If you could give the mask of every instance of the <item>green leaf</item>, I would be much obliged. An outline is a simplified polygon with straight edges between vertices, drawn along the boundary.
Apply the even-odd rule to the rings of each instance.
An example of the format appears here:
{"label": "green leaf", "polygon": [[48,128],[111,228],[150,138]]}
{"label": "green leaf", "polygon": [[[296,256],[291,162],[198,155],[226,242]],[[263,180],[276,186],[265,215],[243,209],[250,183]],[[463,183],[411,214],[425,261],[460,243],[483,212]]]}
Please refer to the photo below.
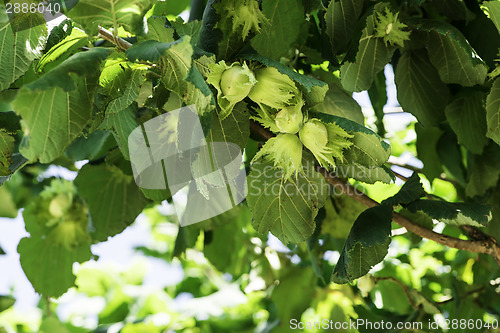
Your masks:
{"label": "green leaf", "polygon": [[[376,293],[381,295],[381,299],[384,303],[384,310],[393,313],[404,315],[409,313],[412,309],[410,303],[409,297],[409,293],[411,288],[403,289],[402,285],[401,285],[394,280],[376,280],[376,284],[370,293],[372,295]],[[359,285],[362,280],[358,280],[358,287]],[[373,278],[377,279],[377,277]]]}
{"label": "green leaf", "polygon": [[[211,153],[206,150],[201,152],[191,164],[194,178],[198,178],[214,170],[225,169],[227,173],[236,175],[240,170],[238,166],[231,167],[225,164],[240,159],[245,148],[250,134],[248,110],[244,102],[239,102],[228,116],[222,120],[217,116],[213,117],[211,123],[210,131],[206,137],[208,143],[213,143],[216,145]],[[196,182],[197,191],[201,192],[208,197],[211,188],[206,188],[206,183],[212,183],[212,186],[219,187],[220,181],[214,178],[209,177],[205,177],[203,181]],[[245,194],[241,192],[240,196],[243,198]],[[234,146],[239,145],[239,149]]]}
{"label": "green leaf", "polygon": [[262,7],[263,14],[269,19],[270,24],[264,24],[259,34],[251,40],[252,47],[261,55],[277,60],[282,56],[287,56],[291,48],[298,38],[300,33],[301,27],[297,22],[304,22],[304,10],[301,0],[268,0],[263,2]]}
{"label": "green leaf", "polygon": [[[500,79],[496,79],[494,82],[486,101],[487,121],[487,131],[486,136],[490,138],[494,141],[500,146]],[[500,6],[498,6],[500,10]]]}
{"label": "green leaf", "polygon": [[129,160],[128,141],[128,136],[138,125],[135,119],[136,104],[133,104],[139,93],[140,86],[145,82],[146,69],[143,67],[130,67],[126,64],[120,62],[118,62],[110,68],[118,68],[119,74],[117,81],[112,75],[108,75],[107,67],[103,72],[101,79],[106,76],[111,76],[110,85],[104,84],[105,88],[109,89],[113,98],[106,107],[103,121],[99,128],[111,130],[125,158]]}
{"label": "green leaf", "polygon": [[[9,110],[11,110],[11,106],[10,103],[8,107],[9,111],[0,112],[0,123],[2,128],[1,129],[11,135],[15,135],[21,131],[21,127],[20,120],[21,118],[12,111]],[[16,93],[17,95],[17,90]]]}
{"label": "green leaf", "polygon": [[[154,40],[147,40],[136,43],[125,52],[129,60],[134,61],[148,61],[155,62],[159,61],[162,56],[164,56],[166,51],[175,46],[181,44],[185,48],[190,48],[184,43],[185,39],[179,39],[179,40],[172,42],[167,43]],[[193,54],[191,50],[189,57]]]}
{"label": "green leaf", "polygon": [[336,175],[345,178],[352,178],[365,183],[373,184],[378,181],[389,184],[395,180],[394,175],[388,168],[383,165],[381,166],[373,166],[369,167],[356,163],[352,163],[348,165],[344,165],[338,164],[336,170]]}
{"label": "green leaf", "polygon": [[75,278],[72,272],[73,263],[78,262],[80,263],[91,259],[90,243],[83,243],[69,251],[64,245],[59,245],[47,238],[43,239],[38,237],[30,238],[25,237],[19,242],[18,249],[21,265],[27,277],[33,286],[36,292],[49,297],[58,297],[65,293],[70,287],[74,286]]}
{"label": "green leaf", "polygon": [[354,0],[332,0],[328,6],[325,16],[326,28],[326,33],[328,34],[333,53],[341,53],[347,50],[349,44],[354,36],[356,27],[364,5],[364,1]]}
{"label": "green leaf", "polygon": [[367,209],[359,215],[352,227],[332,276],[333,283],[348,283],[366,274],[376,264],[383,260],[387,253],[390,241],[390,237],[392,217],[392,207],[386,205],[382,205]]}
{"label": "green leaf", "polygon": [[[215,109],[215,100],[213,95],[205,80],[200,72],[197,68],[193,66],[189,70],[186,78],[187,84],[187,89],[184,96],[182,96],[184,101],[187,105],[193,104],[197,107],[198,114],[206,116],[213,110]],[[203,117],[201,120],[203,121]]]}
{"label": "green leaf", "polygon": [[485,95],[481,92],[477,91],[470,94],[456,98],[446,107],[445,111],[446,117],[451,127],[456,134],[459,143],[464,145],[468,150],[476,154],[481,154],[488,141],[486,136],[487,128],[485,110]]}
{"label": "green leaf", "polygon": [[162,74],[162,83],[167,89],[176,93],[188,105],[195,104],[199,114],[203,114],[211,111],[214,107],[215,101],[209,88],[201,74],[196,68],[192,66],[193,47],[190,43],[190,36],[185,36],[180,39],[171,43],[162,43],[150,40],[138,43],[126,51],[127,57],[133,61],[136,60],[159,61]]}
{"label": "green leaf", "polygon": [[451,25],[442,21],[426,20],[421,20],[413,29],[428,32],[429,41],[427,45],[428,54],[431,62],[438,71],[441,80],[445,83],[453,83],[460,84],[464,86],[472,86],[478,84],[483,84],[486,78],[487,68],[484,63],[459,30]]}
{"label": "green leaf", "polygon": [[170,199],[172,196],[169,189],[168,188],[160,190],[156,189],[148,189],[140,188],[145,197],[156,202],[161,203],[162,201]]}
{"label": "green leaf", "polygon": [[[469,7],[473,11],[467,10],[467,23],[460,25],[460,31],[461,31],[484,62],[490,69],[494,69],[496,66],[496,60],[498,57],[498,51],[500,47],[500,34],[495,25],[488,17],[482,9],[486,9],[484,7],[480,8],[481,5]],[[493,76],[495,74],[490,72],[489,76]],[[488,36],[488,38],[482,38],[482,36]],[[465,5],[464,1],[461,2]]]}
{"label": "green leaf", "polygon": [[[205,245],[203,252],[205,256],[219,271],[231,274],[233,278],[237,278],[250,270],[250,261],[247,260],[248,252],[246,247],[242,246],[248,238],[244,230],[245,227],[252,217],[247,206],[242,205],[236,207],[229,211],[217,217],[223,221],[228,222],[212,231],[212,236],[210,244]],[[221,256],[221,252],[227,254]]]}
{"label": "green leaf", "polygon": [[384,71],[380,71],[374,78],[374,82],[368,91],[369,98],[376,117],[375,125],[377,126],[377,132],[379,136],[384,137],[386,132],[383,120],[384,120],[384,107],[387,103],[387,96],[386,77]]}
{"label": "green leaf", "polygon": [[[2,205],[0,207],[0,217],[15,218],[18,214],[18,210],[14,201],[13,195],[11,193],[5,186],[1,187],[0,188],[0,202],[2,202]],[[0,254],[6,254],[1,252],[3,252],[4,251],[0,251]]]}
{"label": "green leaf", "polygon": [[85,294],[90,297],[98,296],[105,297],[107,293],[116,283],[116,272],[108,270],[103,270],[98,267],[91,265],[86,264],[79,267],[76,278],[76,284],[78,287],[78,291]]}
{"label": "green leaf", "polygon": [[330,198],[331,199],[326,201],[324,208],[325,208],[326,216],[321,225],[321,234],[329,234],[336,238],[342,239],[346,239],[355,220],[367,207],[353,198],[346,195],[335,195]]}
{"label": "green leaf", "polygon": [[432,3],[432,6],[437,9],[440,13],[448,18],[452,21],[467,21],[467,25],[472,18],[476,15],[469,10],[468,11],[465,1],[461,0],[443,0],[437,1]]}
{"label": "green leaf", "polygon": [[118,111],[114,112],[106,112],[104,120],[99,128],[100,129],[106,129],[110,130],[113,134],[122,154],[125,159],[129,159],[128,138],[130,134],[138,125],[136,121],[136,116],[135,116],[137,108],[135,104],[132,104],[127,107]]}
{"label": "green leaf", "polygon": [[106,151],[116,145],[116,143],[109,131],[94,131],[86,137],[78,137],[70,144],[66,150],[66,155],[74,161],[89,160],[93,160],[100,157],[104,155]]}
{"label": "green leaf", "polygon": [[148,28],[148,32],[147,36],[151,39],[163,43],[169,43],[174,42],[174,29],[167,27],[167,21],[166,17],[151,16],[147,20]]}
{"label": "green leaf", "polygon": [[340,69],[340,76],[342,85],[345,90],[353,92],[357,92],[369,89],[377,73],[381,71],[390,60],[394,52],[395,48],[391,46],[386,45],[382,38],[375,37],[375,24],[374,13],[367,18],[367,23],[359,42],[359,47],[354,62],[347,62],[342,65]]}
{"label": "green leaf", "polygon": [[[140,74],[144,75],[148,67],[141,64],[135,64],[127,60],[123,52],[116,51],[108,56],[104,64],[103,69],[99,78],[99,83],[104,91],[102,94],[106,95],[106,103],[108,103],[115,99],[121,98],[125,104],[125,107],[131,104],[134,99],[127,97],[127,94],[135,94],[134,87],[139,85],[145,80],[140,78]],[[127,90],[126,94],[123,92]]]}
{"label": "green leaf", "polygon": [[311,13],[317,10],[326,10],[326,7],[323,5],[322,0],[302,0],[302,3],[304,7],[306,13]]}
{"label": "green leaf", "polygon": [[414,172],[410,178],[406,181],[397,194],[391,197],[384,200],[381,204],[392,206],[402,205],[405,206],[412,202],[413,202],[426,195],[424,188],[421,183],[417,172]]}
{"label": "green leaf", "polygon": [[431,64],[425,51],[421,49],[404,52],[400,59],[399,59],[395,74],[395,80],[397,88],[397,96],[403,110],[414,115],[423,126],[436,126],[445,119],[444,113],[444,109],[448,103],[450,95],[447,85],[442,82],[437,71]]}
{"label": "green leaf", "polygon": [[498,167],[500,164],[500,147],[492,143],[485,148],[485,149],[482,155],[475,155],[469,168],[470,172],[470,176],[464,191],[468,197],[483,196],[490,189],[495,187],[500,177],[500,168]]}
{"label": "green leaf", "polygon": [[[281,321],[286,328],[283,332],[291,331],[288,325],[292,319],[301,318],[302,313],[307,309],[310,301],[314,296],[315,292],[314,284],[315,280],[315,275],[313,270],[306,267],[289,266],[284,272],[282,276],[280,276],[280,282],[273,291],[270,298],[274,303]],[[295,292],[290,293],[291,289]]]}
{"label": "green leaf", "polygon": [[101,62],[109,55],[110,51],[102,48],[94,48],[87,51],[78,53],[72,56],[44,75],[39,79],[23,86],[28,88],[32,91],[42,90],[46,90],[57,87],[62,88],[65,92],[75,90],[77,86],[81,86],[81,78],[79,81],[76,77],[94,78],[99,75]]}
{"label": "green leaf", "polygon": [[200,31],[200,37],[197,46],[206,52],[217,54],[219,42],[223,39],[223,34],[221,30],[216,28],[217,25],[220,19],[220,16],[215,9],[213,5],[221,0],[208,0],[207,2],[206,9],[203,14],[202,25]]}
{"label": "green leaf", "polygon": [[43,320],[39,329],[39,333],[70,333],[70,332],[57,318],[53,317],[48,317],[44,319]]}
{"label": "green leaf", "polygon": [[157,333],[161,333],[161,328],[157,326],[159,325],[152,323],[148,323],[141,322],[137,323],[128,323],[121,329],[121,333],[140,333],[144,332]]}
{"label": "green leaf", "polygon": [[126,74],[126,85],[121,89],[119,89],[119,92],[113,91],[114,95],[118,95],[118,97],[110,101],[106,108],[105,113],[110,114],[117,113],[127,108],[134,102],[138,95],[140,86],[145,82],[146,78],[146,69],[141,67],[125,70]]}
{"label": "green leaf", "polygon": [[180,37],[186,36],[190,36],[191,38],[191,43],[195,46],[198,42],[200,37],[201,21],[197,21],[185,22],[181,19],[183,18],[178,17],[175,21],[171,22],[172,25],[177,33]]}
{"label": "green leaf", "polygon": [[455,134],[449,129],[442,135],[438,142],[437,147],[437,154],[438,154],[444,170],[449,175],[459,183],[463,186],[466,183],[465,178],[465,169],[462,156],[462,153]]}
{"label": "green leaf", "polygon": [[188,226],[186,227],[182,227],[178,228],[178,231],[174,247],[172,254],[173,257],[180,257],[182,253],[186,253],[186,249],[194,247],[200,233],[201,229]]}
{"label": "green leaf", "polygon": [[318,113],[313,116],[327,123],[334,123],[341,127],[350,134],[355,135],[351,140],[354,144],[343,153],[347,161],[346,165],[356,164],[368,167],[378,167],[384,164],[388,159],[390,155],[390,146],[384,141],[374,132],[367,128],[357,123],[347,119],[326,114]]}
{"label": "green leaf", "polygon": [[62,154],[67,145],[82,132],[90,117],[92,91],[94,87],[90,85],[86,78],[82,78],[75,91],[66,92],[58,87],[46,90],[30,91],[26,86],[21,89],[14,103],[14,107],[17,113],[22,116],[27,126],[29,136],[25,136],[20,152],[30,160],[38,159],[43,163],[51,162]]}
{"label": "green leaf", "polygon": [[169,0],[167,1],[159,1],[154,4],[152,11],[152,15],[157,16],[166,16],[171,15],[176,16],[188,8],[190,4],[190,0],[177,0],[173,1]]}
{"label": "green leaf", "polygon": [[[13,306],[16,301],[13,297],[10,296],[0,295],[0,312],[4,311]],[[0,248],[0,254],[6,254],[1,252],[3,252]]]}
{"label": "green leaf", "polygon": [[412,299],[413,299],[413,303],[419,308],[423,310],[425,313],[434,315],[437,314],[441,314],[441,310],[437,307],[435,303],[428,299],[426,297],[416,290],[412,288],[409,288],[409,294]]}
{"label": "green leaf", "polygon": [[46,53],[53,47],[64,39],[72,33],[73,27],[71,20],[67,19],[62,20],[57,26],[53,27],[50,32],[46,43],[44,53]]}
{"label": "green leaf", "polygon": [[414,213],[420,211],[432,218],[445,223],[445,224],[458,226],[463,225],[468,225],[480,227],[486,226],[491,219],[491,210],[489,206],[472,203],[453,203],[440,201],[424,200],[418,200],[411,203],[405,208]]}
{"label": "green leaf", "polygon": [[47,27],[43,24],[35,26],[31,28],[14,32],[6,13],[3,9],[0,13],[0,22],[7,22],[1,25],[0,30],[0,40],[2,40],[0,47],[0,81],[0,91],[7,89],[9,85],[21,76],[30,68],[31,62],[35,59],[40,57],[45,46],[47,35]]}
{"label": "green leaf", "polygon": [[495,25],[499,32],[500,32],[500,4],[496,1],[486,1],[481,4],[484,6],[488,9],[488,14],[490,19]]}
{"label": "green leaf", "polygon": [[108,129],[113,133],[123,155],[127,159],[129,159],[128,144],[128,135],[138,126],[135,117],[137,107],[134,102],[139,94],[140,88],[146,79],[147,66],[139,65],[131,63],[124,58],[123,54],[118,53],[114,53],[106,60],[105,67],[102,72],[100,78],[100,84],[108,94],[107,105],[105,109],[103,122],[98,129]]}
{"label": "green leaf", "polygon": [[249,119],[249,115],[247,107],[244,103],[238,103],[230,114],[223,121],[218,117],[213,117],[212,124],[209,135],[207,137],[207,141],[212,142],[221,142],[234,143],[240,146],[242,150],[246,147],[247,142],[250,135]]}
{"label": "green leaf", "polygon": [[124,292],[122,287],[117,287],[111,295],[107,299],[106,305],[101,311],[98,316],[100,324],[110,324],[124,321],[130,311],[130,303],[132,303],[132,297]]}
{"label": "green leaf", "polygon": [[88,44],[89,40],[88,36],[83,32],[77,28],[73,28],[70,35],[66,37],[58,43],[49,49],[36,64],[35,69],[36,72],[47,71],[51,68],[52,63],[56,63],[57,59],[58,61],[65,60],[74,52],[80,48]]}
{"label": "green leaf", "polygon": [[28,161],[26,158],[19,153],[15,153],[13,154],[12,155],[12,163],[9,168],[10,172],[10,174],[6,176],[0,176],[0,186],[4,184],[3,183],[9,179],[12,174],[25,165]]}
{"label": "green leaf", "polygon": [[423,172],[431,183],[434,178],[439,177],[442,171],[442,167],[440,161],[440,157],[437,152],[437,144],[443,133],[438,127],[424,127],[419,124],[415,124],[415,131],[417,135],[416,150],[417,148],[417,155],[424,165],[423,168]]}
{"label": "green leaf", "polygon": [[323,177],[312,169],[308,169],[305,174],[299,173],[297,178],[292,177],[287,181],[283,181],[283,171],[275,168],[270,164],[259,161],[253,164],[252,169],[248,178],[249,190],[247,201],[253,215],[252,225],[259,233],[266,233],[270,231],[285,244],[302,242],[311,236],[315,227],[314,219],[322,206],[328,192],[328,187]]}
{"label": "green leaf", "polygon": [[315,106],[314,110],[318,112],[332,115],[349,119],[358,123],[362,125],[364,124],[364,117],[360,106],[350,95],[345,92],[339,87],[333,84],[330,87],[323,101]]}
{"label": "green leaf", "polygon": [[11,173],[10,168],[12,161],[12,154],[14,150],[14,141],[15,141],[14,137],[8,134],[4,129],[0,128],[0,176],[6,176]]}
{"label": "green leaf", "polygon": [[[413,213],[408,210],[404,208],[400,210],[397,213],[405,217],[410,220],[416,224],[421,226],[427,229],[433,229],[434,225],[432,218],[431,218],[427,215],[421,212],[419,212]],[[413,245],[414,244],[418,244],[422,239],[423,238],[413,233],[409,233],[408,235]]]}
{"label": "green leaf", "polygon": [[23,119],[26,125],[25,137],[19,151],[30,160],[38,159],[43,163],[50,162],[62,154],[64,150],[74,138],[80,135],[83,129],[89,120],[93,102],[93,95],[96,85],[101,62],[107,55],[109,51],[98,48],[76,54],[39,79],[24,86],[20,90],[13,103],[13,108]]}
{"label": "green leaf", "polygon": [[139,188],[135,184],[132,176],[126,175],[119,169],[113,166],[97,165],[85,165],[79,172],[78,176],[74,181],[79,193],[85,200],[89,208],[91,218],[94,229],[92,236],[95,240],[102,241],[121,232],[132,223],[145,206],[147,202]]}
{"label": "green leaf", "polygon": [[125,0],[121,1],[113,0],[79,0],[76,6],[71,9],[66,15],[83,28],[91,37],[97,34],[99,25],[105,28],[112,28],[116,31],[120,26],[129,32],[134,33],[140,33],[143,17],[146,12],[149,8],[151,4],[151,0]]}

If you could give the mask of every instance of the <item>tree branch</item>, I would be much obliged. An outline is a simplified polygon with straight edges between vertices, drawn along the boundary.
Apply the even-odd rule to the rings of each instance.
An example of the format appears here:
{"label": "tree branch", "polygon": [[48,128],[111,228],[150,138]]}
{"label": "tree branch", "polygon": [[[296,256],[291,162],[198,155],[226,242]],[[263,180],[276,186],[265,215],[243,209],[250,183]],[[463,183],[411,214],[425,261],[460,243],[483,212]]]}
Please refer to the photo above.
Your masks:
{"label": "tree branch", "polygon": [[106,40],[114,44],[118,47],[123,50],[126,50],[132,46],[132,44],[125,40],[117,36],[114,36],[112,32],[100,26],[99,25],[98,30],[99,32],[98,37]]}
{"label": "tree branch", "polygon": [[[409,165],[404,163],[400,163],[398,158],[396,157],[391,156],[391,160],[387,161],[387,164],[400,167],[405,169],[419,173],[423,173],[423,169]],[[440,174],[437,178],[444,181],[448,182],[454,185],[455,186],[459,185],[457,181],[447,178],[441,175]]]}
{"label": "tree branch", "polygon": [[[393,221],[410,231],[424,238],[429,239],[446,246],[462,250],[478,253],[483,253],[491,255],[500,267],[500,248],[496,241],[493,237],[486,235],[484,239],[480,240],[465,240],[437,233],[430,229],[424,227],[395,212],[393,214]],[[380,204],[366,195],[355,190],[354,187],[331,174],[325,169],[317,166],[317,171],[323,175],[327,181],[338,189],[340,188],[343,193],[351,197],[369,207],[373,207]]]}
{"label": "tree branch", "polygon": [[[393,214],[393,221],[410,231],[421,237],[432,240],[438,243],[449,247],[476,253],[484,253],[492,256],[500,268],[500,247],[494,238],[484,234],[481,240],[465,240],[437,233],[418,224],[395,212]],[[379,203],[366,195],[357,190],[351,185],[345,182],[336,176],[329,172],[324,168],[317,166],[316,169],[325,179],[329,183],[334,186],[337,190],[340,189],[342,193],[351,197],[368,207],[373,207],[379,205]],[[267,140],[275,135],[273,134],[254,121],[250,120],[250,131]]]}
{"label": "tree branch", "polygon": [[273,133],[267,130],[263,127],[257,122],[253,120],[250,120],[250,131],[255,134],[266,140],[267,140],[275,136]]}

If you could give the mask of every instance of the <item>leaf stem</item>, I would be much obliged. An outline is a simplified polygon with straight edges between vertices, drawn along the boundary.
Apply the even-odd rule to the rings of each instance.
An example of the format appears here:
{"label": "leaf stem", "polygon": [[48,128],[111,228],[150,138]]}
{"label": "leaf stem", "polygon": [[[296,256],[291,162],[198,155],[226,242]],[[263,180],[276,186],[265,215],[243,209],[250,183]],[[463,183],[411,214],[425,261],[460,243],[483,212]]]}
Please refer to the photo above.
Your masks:
{"label": "leaf stem", "polygon": [[51,317],[52,315],[51,302],[50,297],[46,296],[45,298],[46,304],[46,313],[47,317]]}

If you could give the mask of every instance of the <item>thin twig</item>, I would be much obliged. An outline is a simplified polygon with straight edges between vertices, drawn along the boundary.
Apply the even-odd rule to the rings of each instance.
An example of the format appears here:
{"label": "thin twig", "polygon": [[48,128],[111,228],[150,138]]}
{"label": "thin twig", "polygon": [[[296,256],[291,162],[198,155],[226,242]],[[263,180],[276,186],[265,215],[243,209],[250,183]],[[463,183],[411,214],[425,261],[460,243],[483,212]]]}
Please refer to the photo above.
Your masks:
{"label": "thin twig", "polygon": [[[391,156],[391,160],[387,161],[386,163],[393,166],[397,166],[405,169],[419,173],[423,173],[423,169],[410,165],[403,163],[401,163],[396,160],[395,160],[393,156]],[[437,178],[444,181],[448,182],[456,186],[460,184],[457,181],[450,179],[441,175],[440,174]]]}
{"label": "thin twig", "polygon": [[408,288],[404,283],[393,277],[373,277],[374,282],[377,283],[378,281],[387,280],[393,281],[401,286],[410,304],[415,310],[418,310],[419,309],[417,305],[415,304],[413,299],[410,294]]}
{"label": "thin twig", "polygon": [[112,32],[100,26],[99,25],[98,30],[99,32],[98,37],[106,40],[114,44],[118,47],[123,50],[126,50],[132,46],[132,44],[118,36],[114,36]]}
{"label": "thin twig", "polygon": [[[408,181],[409,178],[404,176],[397,172],[391,169],[390,171],[398,178],[405,182]],[[436,199],[442,201],[443,199],[436,195],[425,192],[425,196],[429,199]]]}
{"label": "thin twig", "polygon": [[[465,240],[437,233],[418,224],[395,212],[393,214],[393,221],[410,231],[423,238],[429,239],[441,244],[449,247],[476,253],[484,253],[492,256],[500,268],[500,247],[494,238],[484,234],[484,239],[478,240]],[[353,186],[337,177],[323,168],[318,166],[317,171],[324,176],[325,180],[343,193],[353,198],[368,207],[378,206],[379,203],[366,195],[355,189]],[[250,130],[264,139],[270,139],[274,135],[254,121],[250,121]]]}
{"label": "thin twig", "polygon": [[[465,295],[461,296],[462,299],[471,295],[478,292],[482,291],[485,287],[484,285],[480,287],[471,291],[467,292]],[[455,300],[456,299],[452,297],[452,298],[447,299],[442,301],[436,302],[434,303],[437,305],[443,305],[447,303],[451,302]]]}
{"label": "thin twig", "polygon": [[402,227],[400,228],[391,230],[391,236],[399,236],[407,233],[409,231],[406,228]]}
{"label": "thin twig", "polygon": [[393,170],[390,171],[398,178],[405,182],[410,178],[406,177],[399,173]]}

